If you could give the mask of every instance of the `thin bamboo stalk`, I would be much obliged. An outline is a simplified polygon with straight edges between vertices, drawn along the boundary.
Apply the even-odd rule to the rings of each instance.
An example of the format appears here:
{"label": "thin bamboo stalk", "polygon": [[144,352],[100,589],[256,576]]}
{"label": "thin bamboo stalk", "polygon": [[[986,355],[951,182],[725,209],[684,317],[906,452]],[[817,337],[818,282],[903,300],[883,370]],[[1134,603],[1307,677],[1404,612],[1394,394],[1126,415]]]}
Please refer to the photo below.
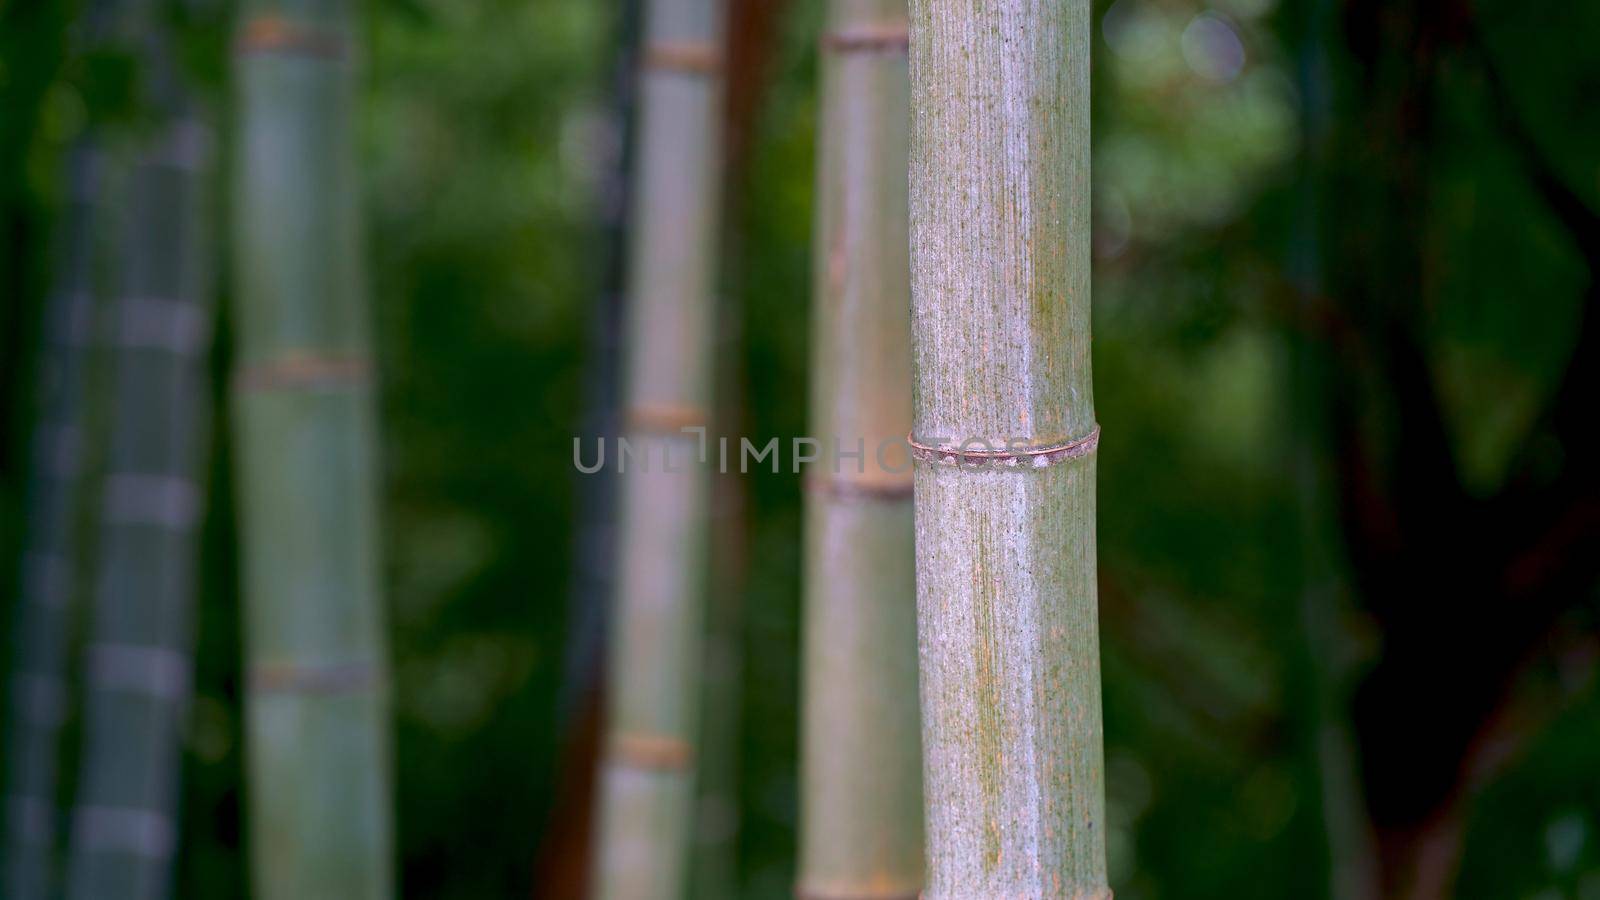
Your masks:
{"label": "thin bamboo stalk", "polygon": [[[712,474],[708,523],[709,553],[700,679],[701,692],[697,752],[694,835],[690,861],[689,888],[693,900],[731,900],[739,895],[739,794],[743,680],[744,599],[749,523],[743,477],[731,467]],[[715,398],[710,434],[737,443],[745,411],[742,360],[742,303],[736,290],[724,290],[716,301]],[[722,249],[731,258],[736,239],[728,222],[724,222]]]}
{"label": "thin bamboo stalk", "polygon": [[111,251],[115,295],[109,339],[115,376],[108,472],[102,500],[101,534],[84,692],[84,749],[74,814],[67,897],[161,898],[170,894],[183,718],[189,698],[197,528],[203,493],[198,482],[205,430],[205,358],[210,336],[203,214],[211,135],[199,120],[180,107],[161,112],[169,121],[154,140],[143,141],[113,189],[121,200],[111,206],[119,216]]}
{"label": "thin bamboo stalk", "polygon": [[256,0],[247,5],[237,39],[239,163],[236,167],[234,241],[240,300],[236,309],[237,369],[234,376],[246,617],[248,779],[254,894],[264,900],[349,900],[393,895],[387,678],[379,570],[375,402],[353,151],[353,15],[349,4]]}
{"label": "thin bamboo stalk", "polygon": [[707,426],[711,395],[715,239],[718,232],[722,7],[719,0],[647,0],[645,15],[636,188],[628,277],[627,436],[638,446],[651,446],[655,459],[648,472],[635,463],[622,475],[620,573],[614,622],[600,806],[597,896],[603,898],[677,898],[685,896],[693,815],[693,780],[704,607],[708,472],[697,460],[702,439],[680,431],[680,426]]}
{"label": "thin bamboo stalk", "polygon": [[[819,131],[811,384],[811,430],[824,449],[825,466],[807,478],[801,809],[798,895],[803,898],[916,898],[923,876],[922,798],[910,461],[901,442],[911,426],[907,164],[909,121],[906,6],[903,0],[831,0],[822,46],[822,110]],[[859,461],[834,455],[863,452]]]}
{"label": "thin bamboo stalk", "polygon": [[[605,648],[616,581],[618,476],[608,466],[595,473],[575,473],[572,565],[563,679],[557,708],[563,743],[557,794],[546,819],[545,833],[534,868],[539,895],[547,900],[572,900],[589,897],[596,834],[594,794],[598,782],[600,729],[604,702]],[[597,193],[600,289],[589,311],[582,418],[578,430],[585,441],[602,441],[618,434],[621,425],[623,324],[625,304],[625,271],[634,167],[633,160],[641,0],[615,0],[612,10],[615,46],[606,116],[617,151],[608,158]]]}
{"label": "thin bamboo stalk", "polygon": [[[618,433],[620,423],[623,330],[626,294],[625,276],[633,170],[637,66],[640,40],[639,23],[641,0],[618,0],[616,4],[616,58],[607,112],[618,147],[614,159],[609,159],[598,191],[601,288],[591,309],[585,362],[583,418],[579,426],[584,440],[603,440]],[[601,690],[603,649],[615,579],[614,567],[617,481],[613,469],[603,467],[599,472],[576,475],[573,565],[565,664],[559,713],[564,729],[576,728]]]}
{"label": "thin bamboo stalk", "polygon": [[1089,0],[911,0],[911,144],[912,320],[916,405],[916,542],[928,855],[927,900],[998,898],[1108,897],[1104,862],[1103,760],[1095,571],[1095,426],[1090,366]]}
{"label": "thin bamboo stalk", "polygon": [[40,900],[54,895],[59,741],[70,697],[66,676],[69,634],[79,583],[76,519],[83,488],[86,356],[94,317],[93,252],[100,158],[90,139],[83,139],[71,154],[68,194],[60,243],[60,265],[54,290],[46,302],[41,333],[38,418],[32,437],[26,535],[9,688],[5,753],[5,846],[0,895],[16,900]]}
{"label": "thin bamboo stalk", "polygon": [[1302,142],[1286,268],[1294,280],[1299,327],[1291,329],[1286,340],[1290,364],[1287,419],[1294,424],[1289,460],[1297,503],[1300,578],[1299,629],[1303,649],[1294,671],[1306,748],[1316,770],[1328,865],[1329,900],[1353,900],[1381,895],[1376,849],[1363,801],[1354,745],[1347,716],[1349,678],[1341,664],[1339,623],[1345,590],[1335,558],[1333,470],[1326,449],[1334,445],[1328,416],[1329,368],[1325,348],[1304,326],[1321,314],[1316,298],[1326,296],[1325,278],[1318,257],[1322,242],[1323,194],[1327,169],[1330,90],[1326,39],[1333,17],[1331,0],[1314,0],[1302,6],[1293,43]]}

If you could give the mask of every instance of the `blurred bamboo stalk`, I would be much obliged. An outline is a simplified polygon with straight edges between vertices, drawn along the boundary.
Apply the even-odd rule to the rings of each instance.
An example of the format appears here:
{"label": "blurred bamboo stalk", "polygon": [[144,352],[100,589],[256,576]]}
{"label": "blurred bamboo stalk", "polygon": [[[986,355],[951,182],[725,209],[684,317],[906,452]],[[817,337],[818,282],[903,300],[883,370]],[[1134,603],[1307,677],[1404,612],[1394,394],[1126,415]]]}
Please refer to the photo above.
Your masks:
{"label": "blurred bamboo stalk", "polygon": [[1295,83],[1300,100],[1301,147],[1286,268],[1294,283],[1297,326],[1289,331],[1287,345],[1290,362],[1287,420],[1294,424],[1289,459],[1298,511],[1299,578],[1299,636],[1304,647],[1296,668],[1307,751],[1316,774],[1328,865],[1327,896],[1332,900],[1360,900],[1381,895],[1376,848],[1362,794],[1353,735],[1345,712],[1350,702],[1350,676],[1340,619],[1347,591],[1337,561],[1338,537],[1329,530],[1338,520],[1334,469],[1328,455],[1335,444],[1329,415],[1330,373],[1325,346],[1311,332],[1310,324],[1323,314],[1318,300],[1327,290],[1321,264],[1325,184],[1327,180],[1331,96],[1327,39],[1334,20],[1332,0],[1310,0],[1294,20]]}
{"label": "blurred bamboo stalk", "polygon": [[[747,572],[751,537],[749,499],[745,477],[733,467],[720,468],[711,479],[708,571],[696,774],[695,825],[688,886],[693,900],[730,900],[740,895],[741,780]],[[743,246],[750,152],[770,81],[777,26],[783,22],[788,0],[768,0],[762,3],[729,4],[724,31],[725,60],[723,110],[720,263],[723,287],[714,305],[715,327],[712,425],[709,434],[736,447],[748,419],[744,311],[747,299]]]}
{"label": "blurred bamboo stalk", "polygon": [[916,544],[928,853],[927,900],[1106,897],[1103,764],[1095,550],[1096,427],[1090,370],[1090,5],[1087,0],[911,0],[911,206],[916,469]]}
{"label": "blurred bamboo stalk", "polygon": [[[601,287],[591,308],[584,375],[583,438],[603,441],[618,434],[622,371],[623,329],[626,297],[624,273],[629,229],[628,215],[632,191],[632,157],[641,0],[617,0],[616,5],[616,61],[607,111],[608,152],[598,197]],[[577,475],[573,577],[560,714],[565,729],[580,727],[601,688],[603,646],[608,624],[608,607],[615,583],[616,479],[612,469],[604,468],[598,472]]]}
{"label": "blurred bamboo stalk", "polygon": [[923,875],[922,795],[913,544],[911,463],[901,442],[911,426],[907,163],[909,132],[906,5],[902,0],[831,0],[822,44],[822,88],[813,273],[811,429],[829,463],[807,479],[800,856],[798,896],[805,898],[917,898]]}
{"label": "blurred bamboo stalk", "polygon": [[[574,537],[564,669],[558,712],[563,744],[557,791],[534,864],[536,896],[550,900],[575,900],[589,896],[599,744],[604,687],[604,648],[610,628],[610,603],[615,590],[618,478],[613,468],[602,468],[599,472],[574,475]],[[641,0],[613,0],[615,54],[606,106],[606,153],[597,195],[599,290],[589,312],[580,436],[586,441],[607,441],[619,434],[626,262],[633,169],[632,158]]]}
{"label": "blurred bamboo stalk", "polygon": [[[690,896],[696,900],[731,900],[739,895],[739,776],[741,749],[744,599],[750,521],[742,476],[734,469],[712,474],[708,518],[709,552],[700,681],[701,691],[693,841],[689,876]],[[744,416],[742,304],[738,293],[724,290],[716,303],[717,333],[713,376],[716,387],[710,434],[737,444]],[[724,229],[723,249],[730,252],[737,244],[733,229]]]}
{"label": "blurred bamboo stalk", "polygon": [[40,341],[37,420],[32,437],[26,539],[14,632],[6,726],[5,845],[0,895],[13,900],[40,900],[54,896],[59,734],[69,706],[67,671],[68,640],[80,580],[77,523],[84,474],[85,370],[95,314],[94,253],[100,156],[91,138],[82,138],[70,153],[68,183],[55,288],[46,301]]}
{"label": "blurred bamboo stalk", "polygon": [[719,207],[723,11],[720,0],[647,0],[641,62],[640,121],[629,268],[625,435],[652,460],[634,459],[622,477],[619,583],[615,607],[600,795],[596,897],[633,899],[685,897],[694,814],[694,770],[705,601],[708,470],[697,461],[706,435],[681,430],[707,427],[711,395],[715,245]]}
{"label": "blurred bamboo stalk", "polygon": [[211,135],[183,103],[154,22],[134,21],[135,38],[151,46],[147,69],[165,96],[156,102],[160,126],[154,138],[139,138],[110,184],[117,216],[109,253],[115,294],[109,333],[114,379],[109,461],[102,501],[101,533],[84,691],[84,748],[75,806],[67,894],[68,898],[161,898],[170,895],[183,722],[189,700],[197,525],[204,504],[199,479],[204,443],[206,352],[210,346],[209,281],[203,222]]}
{"label": "blurred bamboo stalk", "polygon": [[235,391],[246,617],[248,782],[254,894],[263,900],[352,900],[393,896],[387,669],[379,572],[375,401],[354,157],[355,25],[350,4],[255,0],[247,4],[236,39],[238,136],[233,232],[239,290]]}

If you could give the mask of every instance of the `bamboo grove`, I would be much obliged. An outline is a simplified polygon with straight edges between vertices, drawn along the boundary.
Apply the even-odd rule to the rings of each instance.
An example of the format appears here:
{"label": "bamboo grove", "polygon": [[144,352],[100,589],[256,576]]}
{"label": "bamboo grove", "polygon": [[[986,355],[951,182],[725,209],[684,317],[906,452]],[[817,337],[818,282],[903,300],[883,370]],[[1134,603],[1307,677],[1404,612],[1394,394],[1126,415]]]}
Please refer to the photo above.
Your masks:
{"label": "bamboo grove", "polygon": [[[263,900],[376,900],[397,895],[395,788],[379,390],[358,137],[366,29],[348,1],[248,0],[233,20],[225,116],[200,101],[151,1],[92,2],[85,36],[137,48],[144,124],[91,129],[72,152],[54,281],[42,327],[25,544],[6,717],[4,896],[18,900],[171,897],[182,838],[180,771],[194,682],[200,530],[208,510],[212,358],[229,364],[220,400],[237,522],[245,826],[250,894]],[[1107,897],[1096,577],[1096,425],[1089,361],[1089,7],[1086,0],[820,0],[809,345],[808,429],[827,454],[805,472],[795,893],[806,900]],[[711,417],[736,394],[717,334],[725,246],[728,13],[723,0],[641,0],[625,210],[618,416],[617,479],[592,496],[615,502],[616,534],[591,538],[613,554],[603,562],[609,633],[588,862],[586,895],[609,900],[682,900],[692,889],[705,720],[739,722],[734,690],[705,690],[711,541],[737,539],[737,525],[712,527]],[[227,259],[226,347],[213,348],[214,251]],[[229,148],[222,202],[212,204],[219,145]],[[719,792],[737,783],[718,753]],[[213,239],[212,210],[225,209],[227,226]]]}

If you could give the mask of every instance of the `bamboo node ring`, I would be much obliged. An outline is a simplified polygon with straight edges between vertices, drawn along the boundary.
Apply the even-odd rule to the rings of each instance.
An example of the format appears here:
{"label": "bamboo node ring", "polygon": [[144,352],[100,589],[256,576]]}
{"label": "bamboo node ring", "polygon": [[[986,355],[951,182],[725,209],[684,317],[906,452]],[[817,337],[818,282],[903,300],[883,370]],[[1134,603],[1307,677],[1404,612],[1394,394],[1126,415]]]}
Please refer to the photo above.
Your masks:
{"label": "bamboo node ring", "polygon": [[235,372],[234,389],[247,392],[302,389],[311,390],[367,386],[371,382],[372,366],[369,360],[359,357],[340,357],[303,354],[294,354],[263,362],[243,365]]}
{"label": "bamboo node ring", "polygon": [[695,407],[657,404],[636,404],[625,412],[624,419],[628,430],[650,433],[676,435],[686,430],[704,429],[711,418],[706,411]]}
{"label": "bamboo node ring", "polygon": [[347,42],[341,33],[295,22],[284,16],[269,14],[248,19],[242,26],[235,43],[236,52],[242,55],[261,54],[296,55],[337,61],[345,56]]}
{"label": "bamboo node ring", "polygon": [[258,664],[250,667],[248,677],[251,689],[262,693],[337,694],[354,693],[372,688],[378,683],[378,668],[370,662],[353,662],[308,664],[287,662]]}
{"label": "bamboo node ring", "polygon": [[905,22],[851,26],[824,33],[821,39],[822,50],[837,53],[903,54],[909,51],[909,31]]}
{"label": "bamboo node ring", "polygon": [[723,63],[721,49],[714,44],[703,42],[664,42],[653,42],[644,49],[641,62],[642,67],[647,70],[697,75],[712,75],[721,71]]}
{"label": "bamboo node ring", "polygon": [[693,755],[691,745],[685,740],[667,735],[645,734],[618,734],[611,739],[609,755],[613,764],[637,770],[672,773],[689,770]]}
{"label": "bamboo node ring", "polygon": [[1097,452],[1101,431],[1098,423],[1088,435],[1065,443],[1035,448],[1010,448],[1003,450],[979,450],[969,449],[976,441],[971,442],[965,447],[934,446],[918,442],[914,434],[907,434],[907,443],[912,449],[913,459],[942,465],[971,467],[996,466],[1008,468],[1042,468],[1070,459],[1085,457]]}

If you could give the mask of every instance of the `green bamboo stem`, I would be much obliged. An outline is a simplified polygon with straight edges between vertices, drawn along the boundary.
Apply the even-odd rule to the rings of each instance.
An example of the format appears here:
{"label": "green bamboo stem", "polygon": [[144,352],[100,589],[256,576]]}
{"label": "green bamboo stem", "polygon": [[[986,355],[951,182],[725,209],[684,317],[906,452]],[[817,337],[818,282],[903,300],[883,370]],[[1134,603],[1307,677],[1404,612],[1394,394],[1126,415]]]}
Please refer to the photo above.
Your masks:
{"label": "green bamboo stem", "polygon": [[32,437],[26,539],[15,625],[12,669],[9,679],[4,763],[7,775],[4,800],[5,842],[0,895],[13,900],[40,900],[54,895],[59,738],[70,695],[66,678],[68,638],[79,582],[76,521],[83,480],[84,373],[94,311],[92,264],[100,156],[86,139],[71,152],[67,206],[63,214],[60,265],[54,290],[47,300],[41,336],[38,417]]}
{"label": "green bamboo stem", "polygon": [[257,0],[247,5],[236,43],[240,150],[236,168],[234,240],[239,289],[235,396],[246,617],[248,778],[254,895],[262,900],[352,900],[393,895],[387,678],[379,572],[375,405],[353,151],[354,27],[347,3]]}
{"label": "green bamboo stem", "polygon": [[[813,275],[812,435],[822,442],[824,462],[807,480],[800,858],[798,896],[805,898],[916,898],[923,879],[922,798],[910,461],[901,442],[911,426],[907,164],[909,125],[906,6],[903,0],[832,0],[822,44],[822,90]],[[834,455],[864,451],[862,460]]]}
{"label": "green bamboo stem", "polygon": [[[599,814],[596,897],[619,900],[685,897],[694,815],[694,767],[704,606],[708,468],[697,462],[701,438],[678,430],[683,426],[706,426],[711,399],[715,241],[718,230],[722,12],[720,0],[648,0],[645,13],[634,226],[628,272],[627,437],[654,457],[648,472],[635,463],[622,475],[619,579],[610,656],[608,707]],[[661,464],[670,455],[672,472]]]}
{"label": "green bamboo stem", "polygon": [[75,807],[67,890],[68,898],[163,898],[170,894],[183,718],[189,697],[191,625],[196,564],[196,532],[203,494],[197,481],[204,433],[205,357],[209,341],[203,212],[210,134],[195,118],[181,117],[139,151],[113,189],[119,197],[111,254],[115,294],[108,337],[115,375],[108,470],[103,491],[99,553],[84,692],[84,750]]}
{"label": "green bamboo stem", "polygon": [[84,683],[84,735],[68,872],[68,898],[160,898],[169,895],[176,823],[182,726],[190,689],[190,629],[196,560],[196,528],[203,497],[197,481],[204,432],[205,356],[209,345],[208,282],[203,214],[211,137],[185,102],[180,75],[150,3],[134,1],[117,8],[115,28],[140,55],[155,132],[118,140],[108,162],[105,192],[110,225],[105,255],[113,303],[104,341],[110,351],[112,404],[107,469],[102,495],[95,587]]}
{"label": "green bamboo stem", "polygon": [[[1342,663],[1340,623],[1344,590],[1336,558],[1337,537],[1329,527],[1337,522],[1334,475],[1325,449],[1335,444],[1327,418],[1329,382],[1326,346],[1303,329],[1293,328],[1286,337],[1291,371],[1286,416],[1294,425],[1289,458],[1297,504],[1300,557],[1299,633],[1303,644],[1298,668],[1303,722],[1320,789],[1321,820],[1327,844],[1329,900],[1353,900],[1381,895],[1376,849],[1364,805],[1354,743],[1347,716],[1349,678]],[[1300,101],[1301,152],[1287,269],[1295,282],[1298,322],[1314,321],[1327,290],[1318,255],[1322,241],[1323,198],[1327,168],[1330,91],[1326,38],[1332,18],[1332,0],[1313,0],[1301,10],[1294,44],[1296,85]]]}
{"label": "green bamboo stem", "polygon": [[[911,206],[915,420],[916,462],[916,542],[928,855],[927,900],[1105,897],[1103,762],[1095,571],[1095,426],[1090,369],[1089,2],[1083,0],[911,0]],[[962,448],[993,453],[960,456]]]}
{"label": "green bamboo stem", "polygon": [[[708,537],[712,548],[708,556],[706,601],[700,671],[701,692],[697,752],[694,834],[690,860],[689,895],[696,900],[731,900],[739,896],[740,771],[742,714],[744,606],[749,524],[744,478],[733,468],[713,473],[709,490]],[[725,290],[715,302],[716,332],[713,377],[716,386],[711,435],[737,443],[745,413],[742,362],[742,299],[736,291]],[[738,239],[725,221],[721,248],[728,259]]]}

